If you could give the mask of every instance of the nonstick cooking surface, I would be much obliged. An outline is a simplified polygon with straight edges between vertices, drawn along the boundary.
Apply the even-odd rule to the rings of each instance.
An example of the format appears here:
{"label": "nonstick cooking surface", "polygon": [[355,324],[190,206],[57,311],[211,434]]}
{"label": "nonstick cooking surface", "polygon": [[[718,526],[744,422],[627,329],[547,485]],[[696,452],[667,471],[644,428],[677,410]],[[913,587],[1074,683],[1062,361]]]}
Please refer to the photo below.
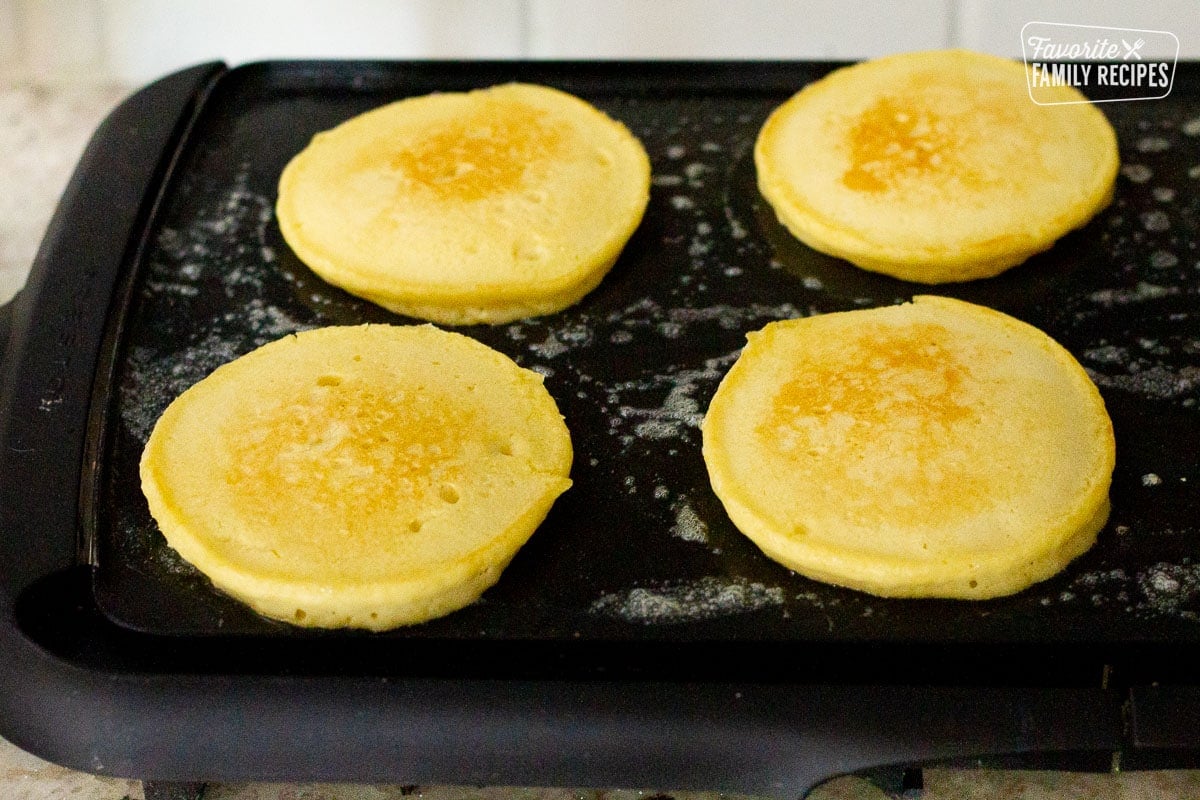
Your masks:
{"label": "nonstick cooking surface", "polygon": [[[95,597],[103,613],[122,626],[165,635],[302,637],[316,634],[265,620],[220,593],[166,545],[149,514],[138,484],[138,460],[153,423],[173,398],[221,364],[288,333],[326,325],[410,322],[326,284],[297,260],[280,236],[273,212],[279,172],[313,135],[365,110],[408,95],[527,79],[579,94],[631,128],[650,153],[654,178],[646,217],[609,277],[578,305],[555,315],[501,326],[459,328],[541,374],[569,424],[575,449],[574,485],[483,600],[441,620],[380,635],[387,638],[813,642],[1195,642],[1200,639],[1200,410],[1200,250],[1200,101],[1182,85],[1166,100],[1102,105],[1118,131],[1123,165],[1113,205],[1047,252],[995,279],[929,288],[863,272],[793,241],[756,191],[751,147],[770,110],[830,67],[806,65],[403,65],[319,64],[249,66],[224,75],[200,113],[148,234],[151,244],[133,279],[117,347],[95,530]],[[900,302],[920,293],[940,293],[992,306],[1041,327],[1078,357],[1101,389],[1115,425],[1118,448],[1111,518],[1093,549],[1056,577],[1013,597],[983,602],[884,600],[806,580],[767,559],[731,525],[707,483],[698,427],[712,393],[750,332],[774,320]]]}

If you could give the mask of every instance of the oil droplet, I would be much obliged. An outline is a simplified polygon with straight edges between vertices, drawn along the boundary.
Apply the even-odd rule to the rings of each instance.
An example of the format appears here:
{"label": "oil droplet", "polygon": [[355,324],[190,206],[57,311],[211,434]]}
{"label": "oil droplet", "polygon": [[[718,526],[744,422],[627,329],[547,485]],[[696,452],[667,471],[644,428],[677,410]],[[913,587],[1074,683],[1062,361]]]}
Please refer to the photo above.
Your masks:
{"label": "oil droplet", "polygon": [[1171,225],[1170,218],[1165,212],[1156,210],[1144,213],[1140,218],[1144,228],[1150,232],[1163,232],[1170,229]]}
{"label": "oil droplet", "polygon": [[1136,184],[1143,184],[1150,180],[1154,174],[1152,169],[1142,164],[1129,164],[1122,167],[1121,172],[1127,179]]}
{"label": "oil droplet", "polygon": [[1179,261],[1178,257],[1172,253],[1164,250],[1158,250],[1151,254],[1150,259],[1150,265],[1156,269],[1167,269],[1172,268],[1178,265]]}
{"label": "oil droplet", "polygon": [[1140,139],[1135,145],[1137,150],[1142,153],[1157,153],[1169,150],[1171,146],[1170,141],[1163,137],[1159,136],[1147,136]]}

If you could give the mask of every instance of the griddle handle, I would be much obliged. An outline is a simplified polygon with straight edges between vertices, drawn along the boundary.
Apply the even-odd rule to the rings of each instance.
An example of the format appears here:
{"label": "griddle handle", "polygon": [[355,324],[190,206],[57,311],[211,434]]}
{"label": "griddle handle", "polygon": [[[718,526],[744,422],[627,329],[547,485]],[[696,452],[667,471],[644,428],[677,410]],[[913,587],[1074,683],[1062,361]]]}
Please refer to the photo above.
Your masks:
{"label": "griddle handle", "polygon": [[[148,222],[152,219],[182,140],[209,88],[226,67],[208,63],[167,77],[126,98],[100,125],[87,146],[53,214],[24,288],[0,312],[0,705],[0,729],[8,740],[30,752],[51,753],[62,730],[45,726],[50,707],[68,715],[82,713],[78,698],[95,696],[99,678],[56,655],[34,640],[29,628],[39,623],[37,609],[21,602],[29,589],[54,583],[60,576],[83,598],[90,592],[89,569],[80,564],[81,489],[94,465],[85,464],[85,441],[97,372],[116,286],[136,264]],[[79,766],[101,771],[91,742]]]}
{"label": "griddle handle", "polygon": [[[797,799],[830,777],[884,764],[922,763],[977,754],[1082,751],[1113,752],[1120,744],[1119,697],[1098,689],[740,685],[646,683],[343,679],[317,681],[286,677],[178,675],[123,675],[79,693],[75,709],[52,704],[35,714],[47,732],[33,751],[59,763],[91,771],[169,781],[276,779],[335,781],[384,781],[426,784],[585,786],[735,792]],[[206,702],[219,692],[222,703]]]}
{"label": "griddle handle", "polygon": [[162,79],[127,98],[100,125],[87,146],[53,214],[23,290],[0,313],[0,565],[0,625],[16,626],[13,610],[22,591],[37,580],[80,562],[81,490],[95,466],[85,462],[89,412],[115,288],[137,262],[147,227],[155,212],[180,143],[206,93],[225,65],[214,63],[191,68]]}

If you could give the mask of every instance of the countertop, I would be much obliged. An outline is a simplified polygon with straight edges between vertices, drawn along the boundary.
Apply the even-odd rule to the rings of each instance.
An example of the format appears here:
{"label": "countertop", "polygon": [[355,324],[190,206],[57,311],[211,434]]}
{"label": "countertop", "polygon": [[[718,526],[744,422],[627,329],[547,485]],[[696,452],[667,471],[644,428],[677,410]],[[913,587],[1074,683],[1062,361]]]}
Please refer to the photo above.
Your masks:
{"label": "countertop", "polygon": [[[0,82],[0,303],[7,302],[22,285],[59,196],[88,138],[107,112],[130,91],[125,86],[75,84],[50,86]],[[926,769],[923,792],[907,792],[904,797],[928,800],[1065,800],[1072,797],[1100,800],[1169,800],[1200,797],[1200,770],[1105,774],[967,769]],[[640,791],[410,786],[412,785],[209,784],[202,792],[203,800],[384,800],[392,798],[431,800],[633,800],[662,797],[667,788]],[[0,739],[0,796],[14,800],[39,800],[70,797],[76,800],[133,800],[144,797],[139,781],[92,776],[49,764]],[[886,800],[889,795],[864,778],[846,777],[827,783],[810,794],[811,800]],[[723,795],[690,792],[670,794],[680,800],[718,800]]]}

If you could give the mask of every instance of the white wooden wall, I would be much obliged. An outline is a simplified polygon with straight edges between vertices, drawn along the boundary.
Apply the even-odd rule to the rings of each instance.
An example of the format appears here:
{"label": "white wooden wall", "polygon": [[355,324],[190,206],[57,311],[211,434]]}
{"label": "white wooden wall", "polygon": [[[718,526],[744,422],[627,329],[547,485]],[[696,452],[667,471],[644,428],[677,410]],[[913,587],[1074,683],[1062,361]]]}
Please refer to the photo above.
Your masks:
{"label": "white wooden wall", "polygon": [[1042,21],[1167,30],[1179,36],[1182,57],[1200,58],[1200,0],[1160,0],[1152,3],[1123,0],[729,0],[0,0],[0,78],[49,82],[91,80],[140,84],[189,64],[219,58],[233,64],[268,58],[309,57],[429,58],[862,58],[906,50],[959,46],[1018,57],[1020,28],[1028,21]]}

